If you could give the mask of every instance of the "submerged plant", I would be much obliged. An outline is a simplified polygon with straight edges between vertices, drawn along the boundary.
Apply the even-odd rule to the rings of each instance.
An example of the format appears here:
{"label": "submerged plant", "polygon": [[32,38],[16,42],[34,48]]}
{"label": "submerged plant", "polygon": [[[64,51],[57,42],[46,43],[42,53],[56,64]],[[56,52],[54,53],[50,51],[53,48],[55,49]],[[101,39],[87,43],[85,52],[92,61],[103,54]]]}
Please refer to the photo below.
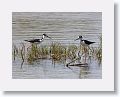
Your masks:
{"label": "submerged plant", "polygon": [[99,47],[95,49],[95,54],[96,58],[99,62],[99,64],[101,64],[102,58],[102,37],[99,37],[100,42]]}
{"label": "submerged plant", "polygon": [[77,57],[76,54],[77,50],[77,46],[75,45],[69,45],[67,51],[67,57],[72,60],[76,58]]}
{"label": "submerged plant", "polygon": [[46,58],[46,60],[49,54],[49,48],[46,46],[42,46],[38,48],[38,50],[39,58],[44,59]]}
{"label": "submerged plant", "polygon": [[25,47],[24,43],[20,43],[22,44],[22,48],[20,50],[21,60],[22,58],[21,69],[25,60]]}
{"label": "submerged plant", "polygon": [[19,51],[16,45],[13,44],[13,57],[14,61],[15,61],[17,54],[18,56],[18,51]]}
{"label": "submerged plant", "polygon": [[60,43],[52,43],[52,45],[50,47],[50,52],[51,58],[55,60],[56,61],[62,60],[62,59],[66,58],[66,47],[61,45]]}
{"label": "submerged plant", "polygon": [[31,63],[39,58],[39,50],[37,46],[37,44],[31,44],[31,46],[28,51],[27,54],[27,60],[30,64]]}

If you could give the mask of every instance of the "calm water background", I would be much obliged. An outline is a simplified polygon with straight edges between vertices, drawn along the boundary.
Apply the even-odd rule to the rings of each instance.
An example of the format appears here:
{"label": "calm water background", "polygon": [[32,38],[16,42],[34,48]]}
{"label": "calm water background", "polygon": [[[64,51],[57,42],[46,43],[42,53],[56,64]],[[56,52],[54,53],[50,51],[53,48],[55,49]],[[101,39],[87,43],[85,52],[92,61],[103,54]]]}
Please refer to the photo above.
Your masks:
{"label": "calm water background", "polygon": [[[102,13],[98,12],[71,12],[67,13],[61,12],[60,13],[54,12],[28,12],[30,13],[24,12],[14,12],[12,15],[12,34],[13,44],[18,45],[18,47],[22,41],[23,43],[25,39],[41,38],[42,34],[45,33],[53,39],[52,41],[56,41],[61,43],[65,45],[74,44],[79,45],[79,41],[72,41],[78,37],[78,35],[82,35],[85,39],[87,39],[91,41],[95,41],[96,43],[91,46],[96,47],[98,47],[100,41],[99,40],[99,36],[101,36],[102,32]],[[74,79],[83,78],[102,78],[102,72],[101,65],[100,65],[95,61],[89,64],[89,68],[84,68],[86,67],[81,68],[77,67],[72,67],[72,70],[64,66],[64,64],[58,63],[54,66],[51,61],[52,60],[39,60],[32,65],[25,63],[24,64],[22,69],[20,69],[21,60],[18,58],[17,60],[13,61],[12,68],[12,77],[15,78],[22,78],[26,79],[33,78],[40,78],[44,79],[49,78],[71,79],[76,78]],[[46,38],[44,42],[42,42],[42,45],[47,44],[48,46],[51,42],[50,40]]]}

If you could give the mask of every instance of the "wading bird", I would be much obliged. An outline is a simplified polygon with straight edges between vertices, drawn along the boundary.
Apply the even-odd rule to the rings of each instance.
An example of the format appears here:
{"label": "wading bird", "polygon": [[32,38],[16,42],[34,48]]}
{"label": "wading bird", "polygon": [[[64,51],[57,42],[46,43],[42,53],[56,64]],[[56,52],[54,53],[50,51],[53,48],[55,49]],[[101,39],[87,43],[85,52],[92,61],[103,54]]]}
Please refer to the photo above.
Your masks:
{"label": "wading bird", "polygon": [[[87,47],[91,50],[89,46],[89,45],[94,43],[96,42],[87,41],[89,40],[84,40],[82,36],[78,36],[78,38],[74,40],[77,41],[75,40],[80,40],[80,45],[82,45],[84,49],[85,59],[85,63],[86,61],[86,59]],[[80,52],[80,51],[79,50],[79,52]]]}
{"label": "wading bird", "polygon": [[85,40],[81,39],[84,38],[82,36],[78,36],[78,38],[74,40],[77,41],[75,40],[80,40],[80,44],[83,46],[89,46],[89,45],[94,43],[96,42],[87,41],[89,40]]}
{"label": "wading bird", "polygon": [[37,44],[42,42],[43,41],[45,37],[47,37],[51,39],[51,37],[47,36],[49,35],[43,34],[41,39],[37,39],[25,40],[25,41],[29,42],[33,44],[33,43]]}

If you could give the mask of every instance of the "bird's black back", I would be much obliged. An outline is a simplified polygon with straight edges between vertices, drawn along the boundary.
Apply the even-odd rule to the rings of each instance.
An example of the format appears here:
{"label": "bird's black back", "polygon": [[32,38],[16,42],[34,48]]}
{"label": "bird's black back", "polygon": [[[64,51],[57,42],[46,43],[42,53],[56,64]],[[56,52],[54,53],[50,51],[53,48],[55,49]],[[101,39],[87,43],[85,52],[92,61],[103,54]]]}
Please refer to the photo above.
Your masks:
{"label": "bird's black back", "polygon": [[40,42],[40,39],[34,39],[30,40],[24,40],[30,42],[31,43]]}
{"label": "bird's black back", "polygon": [[86,42],[84,43],[89,45],[94,43],[96,42],[92,42],[87,40],[82,40],[82,41]]}

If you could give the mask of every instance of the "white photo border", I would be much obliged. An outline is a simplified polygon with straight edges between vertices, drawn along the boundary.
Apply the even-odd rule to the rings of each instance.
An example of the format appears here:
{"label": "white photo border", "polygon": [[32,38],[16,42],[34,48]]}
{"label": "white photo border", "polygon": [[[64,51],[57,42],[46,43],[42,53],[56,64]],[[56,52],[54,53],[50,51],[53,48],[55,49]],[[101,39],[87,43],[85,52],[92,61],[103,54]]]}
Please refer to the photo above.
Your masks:
{"label": "white photo border", "polygon": [[[113,0],[62,0],[18,0],[4,0],[0,1],[0,10],[1,14],[0,19],[0,26],[1,24],[0,31],[1,34],[0,39],[0,86],[0,90],[5,91],[114,91],[114,5]],[[12,79],[12,12],[102,12],[102,79]]]}

